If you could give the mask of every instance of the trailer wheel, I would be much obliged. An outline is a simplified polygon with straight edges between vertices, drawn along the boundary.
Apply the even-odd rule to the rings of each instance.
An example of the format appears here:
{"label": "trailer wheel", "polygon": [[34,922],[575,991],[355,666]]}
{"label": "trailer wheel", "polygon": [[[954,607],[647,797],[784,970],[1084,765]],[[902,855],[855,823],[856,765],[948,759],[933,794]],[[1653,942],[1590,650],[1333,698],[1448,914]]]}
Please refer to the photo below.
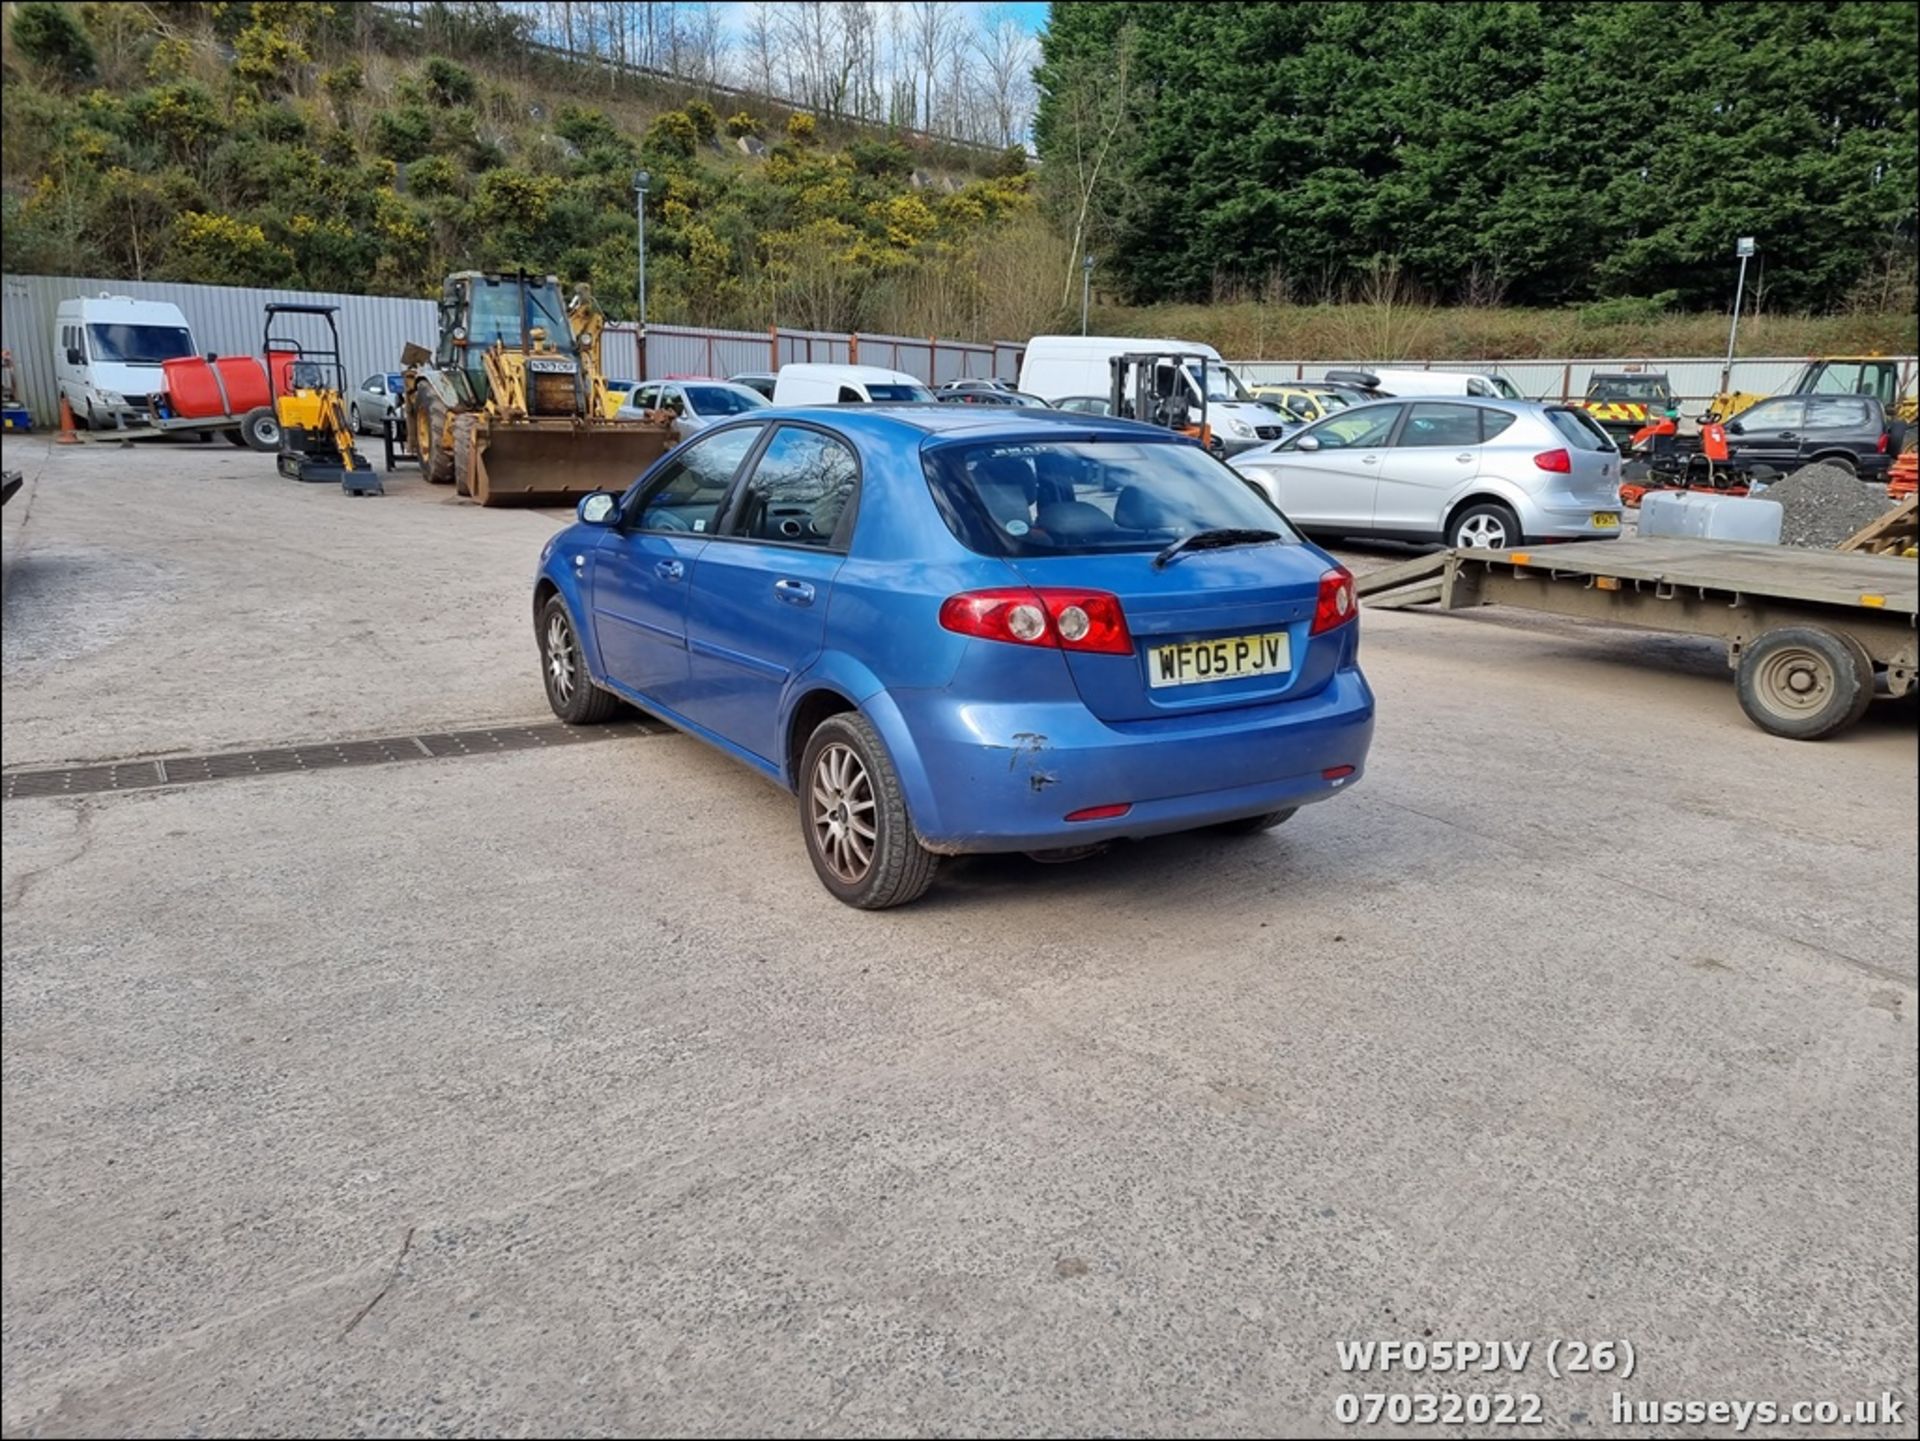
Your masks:
{"label": "trailer wheel", "polygon": [[1751,721],[1768,733],[1790,739],[1817,740],[1839,733],[1857,722],[1873,699],[1874,669],[1864,649],[1856,641],[1819,626],[1787,626],[1765,633],[1744,650],[1735,678],[1740,704]]}
{"label": "trailer wheel", "polygon": [[274,410],[270,407],[262,406],[252,410],[243,418],[240,429],[244,444],[258,452],[278,452],[281,441],[281,429]]}
{"label": "trailer wheel", "polygon": [[413,413],[415,420],[415,449],[427,479],[434,484],[451,484],[455,478],[454,454],[443,438],[446,434],[446,407],[432,391],[421,386]]}

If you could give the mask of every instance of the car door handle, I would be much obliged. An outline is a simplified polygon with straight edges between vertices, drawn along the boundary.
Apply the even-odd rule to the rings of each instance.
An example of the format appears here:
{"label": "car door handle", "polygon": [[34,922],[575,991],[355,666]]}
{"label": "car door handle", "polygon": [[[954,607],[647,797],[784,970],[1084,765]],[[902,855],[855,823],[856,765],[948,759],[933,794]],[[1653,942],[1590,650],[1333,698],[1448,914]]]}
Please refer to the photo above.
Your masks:
{"label": "car door handle", "polygon": [[1373,455],[1366,455],[1361,458],[1361,463],[1371,465],[1377,463],[1377,456]]}
{"label": "car door handle", "polygon": [[662,560],[655,563],[654,571],[657,576],[669,580],[680,580],[684,574],[684,568],[683,563],[677,560]]}
{"label": "car door handle", "polygon": [[1460,463],[1471,463],[1475,457],[1470,453],[1463,453],[1456,456],[1456,460]]}
{"label": "car door handle", "polygon": [[814,586],[806,582],[783,577],[774,583],[774,591],[781,600],[797,606],[810,606],[815,598]]}
{"label": "car door handle", "polygon": [[1790,431],[1784,431],[1780,433],[1778,438],[1783,441],[1797,440],[1797,433]]}

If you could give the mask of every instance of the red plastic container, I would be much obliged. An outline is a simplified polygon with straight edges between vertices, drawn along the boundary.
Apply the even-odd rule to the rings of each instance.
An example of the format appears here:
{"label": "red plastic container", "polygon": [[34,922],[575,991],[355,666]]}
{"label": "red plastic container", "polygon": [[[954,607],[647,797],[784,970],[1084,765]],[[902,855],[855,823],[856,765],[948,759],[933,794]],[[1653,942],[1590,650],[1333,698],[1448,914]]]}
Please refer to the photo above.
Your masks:
{"label": "red plastic container", "polygon": [[267,373],[260,360],[251,356],[221,356],[210,363],[204,356],[164,360],[162,367],[169,406],[174,416],[191,419],[240,416],[269,403]]}

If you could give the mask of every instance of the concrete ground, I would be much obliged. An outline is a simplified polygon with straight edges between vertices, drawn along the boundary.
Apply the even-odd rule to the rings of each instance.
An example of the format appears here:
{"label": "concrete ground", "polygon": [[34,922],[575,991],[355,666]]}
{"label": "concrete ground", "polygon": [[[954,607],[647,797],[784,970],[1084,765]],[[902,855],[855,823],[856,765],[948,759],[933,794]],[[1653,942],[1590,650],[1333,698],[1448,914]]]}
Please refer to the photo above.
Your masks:
{"label": "concrete ground", "polygon": [[[237,1433],[1330,1434],[1343,1393],[1535,1392],[1546,1434],[1618,1434],[1609,1400],[1905,1398],[1900,1425],[1830,1434],[1915,1434],[1916,749],[1912,708],[1882,704],[1857,733],[1820,746],[1769,739],[1743,720],[1714,647],[1491,611],[1469,617],[1369,613],[1363,652],[1381,715],[1365,784],[1258,840],[1177,837],[1068,867],[989,858],[951,864],[923,904],[875,916],[843,909],[814,880],[786,796],[679,736],[4,805],[4,1431],[13,1435]],[[267,459],[230,448],[64,449],[8,439],[4,459],[36,479],[6,510],[4,765],[10,768],[541,719],[527,580],[555,512],[480,511],[410,479],[374,500],[277,480]],[[1533,1341],[1522,1375],[1343,1374],[1343,1340]],[[1634,1377],[1550,1377],[1540,1353],[1556,1338],[1631,1342]]]}

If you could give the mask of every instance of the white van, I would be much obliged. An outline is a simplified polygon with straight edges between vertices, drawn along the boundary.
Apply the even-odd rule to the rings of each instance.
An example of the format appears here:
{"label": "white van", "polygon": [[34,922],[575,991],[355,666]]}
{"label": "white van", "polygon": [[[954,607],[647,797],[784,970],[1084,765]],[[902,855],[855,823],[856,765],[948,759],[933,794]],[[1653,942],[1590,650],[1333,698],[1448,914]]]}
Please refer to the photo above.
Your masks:
{"label": "white van", "polygon": [[776,376],[771,402],[776,406],[796,406],[880,402],[934,402],[934,394],[914,376],[886,368],[857,365],[796,363],[781,366]]}
{"label": "white van", "polygon": [[1375,379],[1374,388],[1390,396],[1475,396],[1484,398],[1517,400],[1526,399],[1508,380],[1498,375],[1418,369],[1367,369]]}
{"label": "white van", "polygon": [[[1207,423],[1228,456],[1280,438],[1287,421],[1273,409],[1258,403],[1212,347],[1199,343],[1161,338],[1074,336],[1036,336],[1027,345],[1021,363],[1019,390],[1053,403],[1079,397],[1108,397],[1111,393],[1111,359],[1117,355],[1140,352],[1189,352],[1207,356]],[[1198,366],[1182,368],[1186,384],[1197,409],[1200,391]]]}
{"label": "white van", "polygon": [[88,428],[111,427],[121,420],[146,422],[148,396],[165,391],[161,361],[195,356],[196,346],[185,317],[177,306],[166,302],[144,301],[103,293],[97,297],[63,300],[56,309],[55,368],[59,395],[67,400],[77,421]]}

